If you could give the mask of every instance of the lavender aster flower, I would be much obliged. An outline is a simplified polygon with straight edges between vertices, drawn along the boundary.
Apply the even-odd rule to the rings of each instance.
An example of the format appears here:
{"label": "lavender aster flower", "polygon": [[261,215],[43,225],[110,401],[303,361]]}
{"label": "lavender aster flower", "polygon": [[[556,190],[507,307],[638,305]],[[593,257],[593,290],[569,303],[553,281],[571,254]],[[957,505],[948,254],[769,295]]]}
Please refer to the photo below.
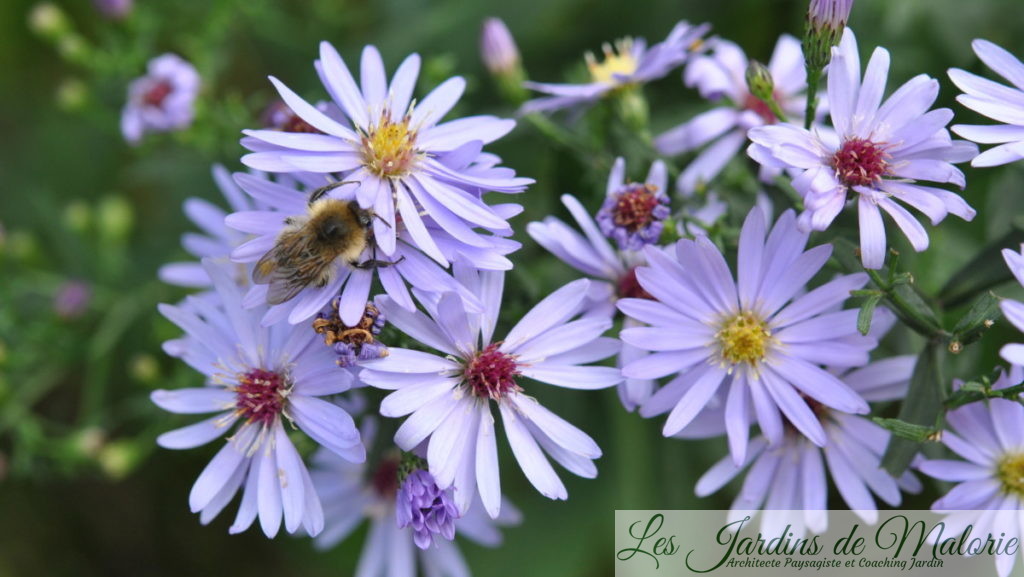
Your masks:
{"label": "lavender aster flower", "polygon": [[[714,40],[710,53],[695,56],[686,65],[683,82],[689,87],[696,87],[702,97],[722,104],[655,138],[655,146],[663,155],[677,155],[706,147],[680,175],[676,185],[682,193],[690,193],[714,179],[730,160],[734,158],[746,141],[748,129],[776,123],[777,119],[767,104],[750,93],[745,77],[749,61],[740,47],[729,41]],[[774,99],[788,116],[801,119],[806,102],[806,75],[799,40],[784,34],[778,41],[768,65],[774,84]],[[762,180],[771,180],[781,172],[775,167],[764,167],[761,173]]]}
{"label": "lavender aster flower", "polygon": [[588,105],[623,87],[644,84],[663,77],[686,61],[692,51],[702,43],[702,38],[711,26],[706,24],[693,26],[682,20],[672,30],[664,41],[648,48],[645,39],[624,38],[613,45],[607,44],[603,45],[603,59],[600,63],[591,52],[584,55],[592,82],[584,84],[559,84],[528,82],[524,86],[548,95],[528,102],[522,108],[522,113],[545,112]]}
{"label": "lavender aster flower", "polygon": [[[332,280],[323,286],[307,286],[294,298],[269,308],[263,322],[267,326],[285,318],[292,324],[304,322],[319,312],[340,293],[341,297],[338,313],[344,324],[354,327],[362,316],[375,276],[395,302],[411,310],[416,309],[405,283],[422,290],[436,292],[457,291],[475,307],[479,308],[475,297],[458,284],[444,269],[415,247],[413,228],[403,226],[398,236],[403,242],[393,246],[388,266],[355,268],[340,260],[335,263],[336,268]],[[224,220],[228,226],[255,237],[234,249],[230,256],[235,262],[254,263],[274,247],[289,217],[307,214],[309,192],[291,186],[257,178],[245,173],[236,173],[235,182],[247,193],[266,207],[259,210],[235,212]],[[511,269],[511,262],[502,256],[520,247],[515,241],[496,236],[487,239],[477,236],[481,243],[471,247],[432,224],[420,220],[416,223],[417,231],[430,237],[435,249],[453,260],[464,260],[475,266],[488,269]],[[265,303],[269,285],[256,284],[251,287],[245,299],[245,306],[258,307]],[[374,233],[371,243],[360,256],[360,262],[383,259],[383,240]],[[351,200],[358,197],[357,185],[345,185],[333,189],[327,195],[340,200]]]}
{"label": "lavender aster flower", "polygon": [[461,516],[452,496],[453,488],[440,489],[428,471],[417,469],[408,475],[402,483],[398,491],[396,507],[398,528],[412,527],[415,545],[421,549],[428,549],[434,541],[434,535],[440,535],[451,542],[455,535],[455,520]]}
{"label": "lavender aster flower", "polygon": [[323,512],[307,470],[285,427],[292,424],[325,448],[352,462],[365,460],[365,451],[351,416],[343,409],[319,398],[349,390],[353,375],[336,367],[333,354],[326,347],[314,346],[316,334],[307,328],[281,324],[266,329],[258,324],[262,311],[243,310],[240,291],[224,268],[207,259],[203,262],[222,303],[191,297],[180,306],[160,305],[160,313],[186,331],[186,337],[165,344],[165,349],[208,377],[205,387],[154,391],[151,396],[154,403],[168,411],[181,414],[218,413],[204,421],[163,434],[156,440],[163,448],[187,450],[228,434],[227,441],[195,482],[189,497],[190,507],[205,525],[220,513],[239,489],[244,488],[240,508],[230,533],[245,531],[258,516],[265,535],[275,537],[283,518],[286,530],[293,533],[301,526],[313,536],[323,528]]}
{"label": "lavender aster flower", "polygon": [[[918,466],[922,472],[939,480],[956,483],[950,491],[931,506],[933,511],[952,512],[945,520],[947,534],[959,534],[970,524],[974,527],[972,534],[984,537],[988,532],[997,535],[1005,533],[1004,540],[1019,538],[1024,517],[1024,430],[1024,408],[1018,400],[994,399],[968,404],[946,413],[946,422],[950,428],[942,432],[942,443],[963,460],[928,460]],[[1001,389],[1024,382],[1024,367],[1014,366],[1008,371],[1004,371],[993,385],[993,389]],[[1010,575],[1016,555],[996,555],[995,563],[999,577]],[[954,383],[956,389],[961,383]]]}
{"label": "lavender aster flower", "polygon": [[[602,234],[595,222],[576,198],[570,195],[564,195],[560,198],[584,234],[578,232],[556,217],[550,216],[539,222],[527,224],[527,231],[538,243],[565,263],[596,281],[591,283],[591,314],[609,317],[615,314],[614,304],[618,298],[652,298],[640,286],[636,279],[635,269],[646,262],[641,252],[630,250],[616,250]],[[625,378],[618,388],[619,398],[626,410],[633,411],[653,393],[655,380]],[[614,165],[608,181],[607,191],[609,200],[623,185],[625,167],[623,159],[618,159]],[[617,360],[619,366],[643,356],[646,352],[624,343]],[[664,164],[655,163],[647,180],[655,186],[665,186]],[[635,320],[626,318],[626,326],[640,326]]]}
{"label": "lavender aster flower", "polygon": [[950,69],[948,74],[955,85],[965,92],[956,99],[966,107],[1003,124],[999,125],[956,125],[952,127],[953,132],[969,140],[983,144],[1000,144],[980,154],[972,160],[972,166],[987,167],[1002,165],[1024,158],[1024,63],[1002,48],[988,41],[979,39],[971,43],[974,51],[988,67],[1010,82],[1012,86],[1000,84],[959,69]]}
{"label": "lavender aster flower", "polygon": [[625,183],[625,167],[623,158],[619,158],[614,165],[609,178],[606,198],[596,216],[596,220],[602,232],[609,238],[615,240],[620,249],[636,251],[650,244],[656,244],[660,237],[665,220],[670,214],[668,197],[664,193],[667,182],[666,168],[662,161],[653,162],[645,183]]}
{"label": "lavender aster flower", "polygon": [[94,7],[106,18],[114,20],[119,20],[124,18],[130,14],[133,8],[134,0],[93,0]]}
{"label": "lavender aster flower", "polygon": [[182,129],[192,124],[194,113],[194,103],[200,87],[200,78],[193,65],[174,54],[164,54],[153,59],[148,63],[146,75],[133,81],[129,86],[127,102],[122,112],[121,128],[124,138],[131,144],[137,144],[145,132],[164,132]]}
{"label": "lavender aster flower", "polygon": [[[188,232],[183,235],[181,241],[186,251],[197,259],[226,257],[236,248],[251,238],[247,235],[240,233],[226,226],[224,221],[227,214],[222,208],[204,199],[192,197],[184,202],[184,213],[203,233]],[[159,278],[166,283],[183,287],[200,288],[210,288],[211,282],[204,267],[198,262],[177,262],[164,265],[158,271]],[[257,204],[242,192],[234,182],[226,169],[219,164],[212,167],[212,175],[215,183],[232,211],[246,211],[255,209]],[[235,277],[236,282],[243,286],[248,283],[248,272],[242,269]],[[252,178],[261,178],[257,174]]]}
{"label": "lavender aster flower", "polygon": [[912,79],[882,103],[890,56],[883,48],[877,48],[860,83],[860,61],[854,34],[848,28],[839,46],[835,48],[828,78],[828,94],[832,121],[839,137],[837,142],[825,133],[815,133],[789,123],[755,128],[748,133],[753,143],[747,152],[764,166],[799,170],[792,184],[803,197],[805,210],[797,221],[802,230],[825,230],[845,206],[850,195],[857,199],[862,259],[865,268],[881,268],[886,252],[886,236],[880,209],[890,215],[918,252],[927,249],[929,240],[924,228],[897,200],[921,211],[936,225],[950,213],[970,221],[976,213],[959,195],[943,189],[918,184],[918,179],[954,184],[962,189],[966,183],[963,173],[952,165],[975,157],[978,147],[966,141],[952,141],[945,127],[954,115],[950,109],[928,110],[938,95],[938,82],[922,74]]}
{"label": "lavender aster flower", "polygon": [[765,240],[766,226],[763,210],[756,206],[749,212],[740,235],[736,281],[720,251],[705,237],[677,242],[675,259],[649,246],[645,252],[649,266],[637,268],[639,285],[657,300],[621,299],[617,307],[628,316],[652,326],[623,329],[622,341],[654,353],[623,367],[625,377],[654,379],[677,374],[642,406],[639,413],[646,418],[670,412],[663,431],[667,437],[682,431],[723,387],[727,392],[724,416],[733,460],[737,463],[745,461],[751,408],[767,440],[775,446],[784,440],[783,417],[818,446],[826,445],[827,435],[809,403],[814,402],[846,413],[867,413],[868,406],[858,393],[818,365],[850,367],[866,364],[877,339],[859,334],[856,327],[857,309],[832,311],[868,281],[864,273],[839,277],[802,296],[795,296],[829,259],[833,247],[825,245],[803,251],[809,236],[795,228],[793,211],[784,212]]}
{"label": "lavender aster flower", "polygon": [[302,171],[341,174],[344,179],[360,183],[355,196],[362,208],[372,208],[378,217],[372,226],[382,255],[396,256],[396,242],[400,229],[408,232],[408,241],[445,266],[449,263],[424,225],[423,214],[456,239],[473,247],[488,246],[474,227],[496,232],[509,230],[506,220],[472,193],[478,189],[511,193],[523,191],[533,180],[515,177],[511,170],[491,171],[483,177],[463,169],[467,164],[444,158],[450,156],[475,158],[484,146],[511,132],[516,122],[491,116],[475,116],[440,123],[464,93],[465,81],[459,77],[448,79],[413,107],[412,96],[420,66],[418,54],[407,57],[388,84],[380,53],[370,45],[363,50],[361,65],[361,86],[357,85],[345,63],[331,45],[323,41],[316,68],[327,91],[352,124],[353,128],[333,119],[304,100],[275,78],[270,77],[285,103],[299,117],[322,134],[298,134],[269,130],[248,130],[242,143],[253,152],[242,159],[249,167],[270,172]]}
{"label": "lavender aster flower", "polygon": [[[762,435],[753,439],[744,461],[738,464],[727,456],[711,468],[697,483],[695,491],[700,498],[712,494],[745,470],[747,477],[732,506],[731,520],[763,508],[762,531],[769,535],[791,523],[795,534],[802,535],[804,527],[814,533],[821,533],[827,529],[828,478],[832,479],[847,506],[867,523],[874,524],[877,519],[877,508],[872,493],[894,508],[901,503],[900,489],[915,493],[921,490],[921,484],[911,472],[906,472],[897,479],[887,474],[880,465],[891,434],[865,417],[829,409],[816,403],[811,403],[826,435],[826,444],[821,448],[802,435],[787,421],[782,442],[772,447]],[[868,401],[883,401],[903,398],[916,360],[910,355],[884,359],[854,370],[841,369],[832,371],[840,380]]]}
{"label": "lavender aster flower", "polygon": [[61,285],[53,301],[53,310],[60,317],[67,320],[78,318],[87,312],[92,299],[92,289],[88,283],[78,280],[72,280]]}
{"label": "lavender aster flower", "polygon": [[[409,452],[429,437],[430,443],[426,454],[430,472],[441,488],[456,487],[455,498],[460,511],[466,511],[478,489],[486,511],[495,519],[500,512],[500,488],[492,402],[498,406],[512,451],[530,482],[546,497],[566,500],[567,492],[544,453],[577,475],[593,479],[597,472],[593,462],[602,452],[589,436],[540,405],[520,384],[524,378],[565,388],[592,390],[613,386],[623,380],[618,369],[584,365],[616,354],[618,341],[600,336],[612,325],[606,317],[572,319],[584,311],[590,281],[583,279],[572,282],[545,298],[513,327],[503,341],[492,338],[504,285],[502,273],[481,272],[471,290],[485,306],[481,314],[468,314],[462,301],[455,293],[445,293],[434,306],[429,300],[423,303],[430,315],[411,313],[384,296],[377,300],[395,327],[445,356],[392,347],[387,358],[365,363],[359,378],[371,386],[393,391],[381,403],[381,415],[392,417],[409,416],[396,433],[395,443]],[[472,276],[461,282],[472,284]]]}
{"label": "lavender aster flower", "polygon": [[[426,575],[470,576],[470,572],[455,542],[447,539],[434,539],[425,547],[416,548],[416,534],[412,527],[399,527],[396,518],[408,504],[399,495],[402,460],[397,451],[385,453],[377,462],[369,464],[355,464],[345,461],[329,451],[321,450],[314,455],[312,477],[323,504],[325,516],[325,529],[316,539],[317,548],[329,548],[344,540],[366,519],[370,526],[355,574],[360,577],[416,577],[418,565]],[[493,521],[485,514],[478,498],[467,512],[452,522],[454,534],[484,546],[495,547],[501,544],[503,536],[498,528],[521,523],[521,514],[509,503],[504,501],[500,516]],[[374,431],[370,421],[363,421],[363,443],[372,444]],[[410,476],[418,474],[426,471],[414,471]]]}

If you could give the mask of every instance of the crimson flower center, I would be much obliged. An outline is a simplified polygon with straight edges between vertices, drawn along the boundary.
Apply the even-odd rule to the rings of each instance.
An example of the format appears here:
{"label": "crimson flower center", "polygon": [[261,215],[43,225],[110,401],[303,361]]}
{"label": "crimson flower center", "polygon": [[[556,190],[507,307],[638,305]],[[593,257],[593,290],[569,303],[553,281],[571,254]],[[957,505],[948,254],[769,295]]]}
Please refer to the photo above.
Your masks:
{"label": "crimson flower center", "polygon": [[489,345],[466,363],[464,371],[464,377],[469,393],[480,398],[487,398],[498,400],[511,393],[522,390],[516,383],[515,377],[521,374],[515,356],[507,354],[499,350],[497,343]]}
{"label": "crimson flower center", "polygon": [[148,89],[143,95],[143,100],[144,104],[155,107],[161,107],[167,96],[169,96],[173,89],[172,85],[167,81],[163,80],[158,82]]}
{"label": "crimson flower center", "polygon": [[[752,111],[757,114],[766,125],[776,124],[777,120],[769,105],[764,101],[751,94],[747,94],[743,103],[743,109]],[[778,100],[773,94],[773,98]]]}
{"label": "crimson flower center", "polygon": [[847,186],[869,186],[878,183],[885,175],[889,174],[889,155],[884,146],[865,139],[853,138],[843,142],[842,146],[833,156],[832,163],[838,179]]}
{"label": "crimson flower center", "polygon": [[618,195],[615,205],[612,210],[612,216],[614,224],[625,229],[631,233],[635,232],[646,227],[655,220],[653,213],[655,208],[661,203],[656,195],[656,186],[641,184],[627,184]]}
{"label": "crimson flower center", "polygon": [[644,299],[657,300],[642,287],[638,281],[636,274],[636,267],[632,267],[620,278],[617,284],[617,294],[619,298],[639,298]]}
{"label": "crimson flower center", "polygon": [[291,388],[291,381],[285,376],[276,372],[259,369],[254,369],[239,375],[237,385],[234,389],[236,396],[236,405],[238,413],[250,422],[258,422],[268,427],[282,413],[286,398]]}

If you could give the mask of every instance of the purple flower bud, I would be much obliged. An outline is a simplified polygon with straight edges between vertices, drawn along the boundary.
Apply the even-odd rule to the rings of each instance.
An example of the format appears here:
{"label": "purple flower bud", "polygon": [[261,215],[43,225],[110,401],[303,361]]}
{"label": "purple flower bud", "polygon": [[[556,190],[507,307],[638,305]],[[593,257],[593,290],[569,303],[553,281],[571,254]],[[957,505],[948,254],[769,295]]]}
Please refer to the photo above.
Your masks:
{"label": "purple flower bud", "polygon": [[852,8],[853,0],[811,0],[808,12],[808,21],[810,26],[815,29],[820,30],[824,28],[841,33],[847,22]]}
{"label": "purple flower bud", "polygon": [[452,488],[441,490],[429,472],[419,469],[406,476],[399,490],[396,501],[396,517],[399,528],[412,527],[414,534],[414,542],[421,549],[426,550],[433,543],[434,535],[439,534],[449,541],[454,539],[455,531],[455,520],[459,518],[460,514],[454,502]]}
{"label": "purple flower bud", "polygon": [[518,48],[509,30],[503,21],[498,18],[492,17],[485,20],[482,29],[480,44],[481,57],[485,66],[492,75],[503,75],[515,70],[520,65],[520,56]]}
{"label": "purple flower bud", "polygon": [[88,284],[82,281],[70,281],[61,286],[53,301],[53,308],[57,315],[65,319],[74,319],[79,317],[86,312],[92,297],[91,289]]}
{"label": "purple flower bud", "polygon": [[597,223],[601,231],[609,238],[615,240],[620,250],[641,250],[645,245],[658,243],[664,225],[664,221],[670,214],[667,196],[651,184],[628,183],[621,186],[618,190],[607,196],[596,216]]}
{"label": "purple flower bud", "polygon": [[94,7],[105,17],[112,20],[119,20],[124,18],[132,11],[134,3],[133,0],[93,0]]}

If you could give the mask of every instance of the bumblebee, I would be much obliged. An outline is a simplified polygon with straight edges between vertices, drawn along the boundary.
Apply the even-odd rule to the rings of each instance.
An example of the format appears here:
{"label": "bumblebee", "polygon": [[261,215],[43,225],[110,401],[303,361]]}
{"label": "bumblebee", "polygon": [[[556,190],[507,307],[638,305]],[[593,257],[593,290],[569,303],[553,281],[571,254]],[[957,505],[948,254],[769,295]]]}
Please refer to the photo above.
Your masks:
{"label": "bumblebee", "polygon": [[308,286],[322,287],[331,282],[338,271],[337,260],[355,268],[365,269],[398,264],[374,259],[363,262],[357,260],[373,239],[371,229],[374,213],[370,210],[360,208],[355,200],[340,200],[329,197],[327,192],[350,181],[332,183],[316,190],[310,195],[307,215],[286,218],[284,230],[280,234],[274,247],[257,262],[252,272],[252,282],[269,286],[267,301],[271,305],[287,302]]}

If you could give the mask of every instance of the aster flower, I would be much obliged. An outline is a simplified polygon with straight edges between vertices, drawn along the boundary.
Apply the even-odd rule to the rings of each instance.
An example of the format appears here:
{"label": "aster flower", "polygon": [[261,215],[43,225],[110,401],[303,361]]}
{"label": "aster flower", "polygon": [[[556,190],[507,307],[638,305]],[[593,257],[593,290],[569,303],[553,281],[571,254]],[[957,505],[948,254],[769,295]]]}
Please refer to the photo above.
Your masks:
{"label": "aster flower", "polygon": [[[814,533],[824,532],[827,527],[828,478],[832,478],[845,504],[867,523],[872,524],[877,520],[876,496],[892,507],[898,507],[902,500],[900,490],[916,493],[922,488],[916,477],[909,471],[894,479],[880,467],[891,434],[867,418],[834,410],[812,403],[815,416],[820,422],[828,442],[822,447],[817,446],[786,421],[782,441],[773,446],[761,435],[753,439],[744,461],[738,464],[727,456],[711,468],[697,483],[695,491],[700,498],[712,494],[746,470],[746,479],[732,506],[730,520],[736,520],[752,510],[763,509],[762,531],[769,535],[791,523],[795,534],[802,535],[805,528]],[[830,372],[868,401],[898,400],[904,396],[916,361],[913,355],[886,358],[854,370],[835,369]]]}
{"label": "aster flower", "polygon": [[[972,536],[1005,533],[1004,541],[1020,538],[1024,515],[1024,427],[1024,408],[1018,400],[995,398],[982,402],[971,403],[946,413],[947,430],[942,432],[942,443],[962,459],[951,460],[937,459],[925,461],[918,466],[921,472],[942,481],[957,483],[950,491],[932,505],[932,511],[952,513],[944,520],[946,527],[944,534],[957,535],[969,524],[973,525]],[[1008,371],[1004,371],[993,385],[993,389],[1002,389],[1024,381],[1024,367],[1014,366]],[[998,555],[995,560],[999,577],[1010,575],[1016,555]],[[961,383],[954,383],[956,389]]]}
{"label": "aster flower", "polygon": [[[227,257],[236,248],[251,238],[247,235],[240,233],[226,226],[224,221],[227,214],[222,208],[204,199],[194,197],[186,200],[184,204],[184,213],[203,233],[188,232],[182,236],[181,243],[187,252],[198,259]],[[163,265],[158,272],[159,279],[169,284],[193,288],[210,288],[211,282],[202,263],[194,262],[176,262]],[[230,173],[220,164],[212,166],[213,180],[232,211],[247,211],[255,209],[257,204],[242,192],[232,179]],[[247,270],[235,275],[240,285],[248,283]],[[252,176],[257,179],[262,178],[258,175]]]}
{"label": "aster flower", "polygon": [[[642,253],[634,250],[613,248],[596,223],[579,201],[571,195],[564,195],[560,198],[584,234],[578,232],[558,218],[550,216],[539,222],[532,222],[527,225],[527,231],[534,240],[565,263],[591,278],[590,314],[609,317],[615,314],[614,304],[617,299],[627,297],[650,298],[637,283],[635,272],[636,267],[645,263]],[[620,157],[615,163],[609,176],[606,200],[602,209],[605,213],[604,223],[611,235],[617,234],[625,241],[631,231],[624,227],[615,227],[617,200],[631,193],[658,198],[667,181],[664,163],[657,162],[652,166],[645,185],[624,184],[625,163]],[[656,382],[651,379],[638,379],[626,378],[620,385],[617,391],[626,410],[633,411],[652,394]],[[653,241],[660,233],[663,221],[654,219],[652,211],[645,217],[632,221],[644,224],[632,230],[639,248],[643,246],[643,237],[637,234],[657,226],[657,235],[647,234]],[[645,355],[643,351],[625,343],[618,358],[618,366]],[[657,203],[648,203],[652,209],[666,208],[659,199]],[[626,326],[640,326],[635,320],[626,318]]]}
{"label": "aster flower", "polygon": [[522,113],[547,112],[589,105],[620,88],[644,84],[663,77],[686,61],[693,50],[700,45],[710,26],[706,24],[693,26],[684,20],[675,25],[665,40],[648,48],[644,38],[625,38],[616,42],[614,46],[606,43],[603,47],[603,58],[600,63],[592,53],[585,54],[586,63],[592,81],[585,84],[560,84],[529,82],[525,83],[526,87],[547,95],[528,102],[522,107]]}
{"label": "aster flower", "polygon": [[948,74],[955,85],[965,93],[956,98],[962,105],[1002,124],[998,125],[956,125],[952,127],[954,133],[980,144],[1000,144],[980,154],[972,160],[972,166],[987,167],[1002,165],[1024,158],[1024,63],[1002,48],[988,41],[979,39],[972,43],[973,50],[985,64],[1013,85],[1008,86],[991,81],[960,69],[950,69]]}
{"label": "aster flower", "polygon": [[965,187],[964,174],[952,164],[973,159],[978,148],[970,142],[952,140],[945,127],[954,115],[949,109],[928,110],[938,95],[938,81],[923,75],[913,78],[882,103],[889,65],[889,53],[877,47],[861,82],[860,60],[854,35],[848,28],[839,46],[834,49],[828,76],[828,95],[832,122],[839,136],[837,141],[824,132],[813,133],[795,125],[781,124],[750,129],[749,155],[764,166],[797,170],[793,186],[802,195],[805,209],[797,222],[802,230],[826,230],[851,197],[857,200],[862,261],[866,268],[881,268],[886,252],[886,235],[880,209],[891,216],[917,252],[928,248],[928,237],[922,225],[897,200],[926,214],[934,226],[951,213],[970,221],[976,213],[959,195],[943,189],[918,183],[919,179]]}
{"label": "aster flower", "polygon": [[409,235],[407,240],[443,265],[449,264],[425,225],[422,212],[450,236],[472,247],[488,246],[475,227],[498,233],[510,229],[505,219],[471,192],[479,189],[509,193],[522,192],[533,180],[515,177],[510,170],[490,171],[485,178],[467,171],[448,155],[473,160],[484,146],[512,131],[516,122],[491,116],[476,116],[441,122],[461,97],[466,83],[461,77],[450,78],[413,106],[412,96],[421,63],[418,54],[407,57],[388,84],[380,53],[371,45],[362,50],[361,85],[357,85],[344,61],[329,43],[322,42],[316,68],[327,91],[352,124],[338,122],[305,101],[277,79],[270,77],[288,108],[321,134],[284,133],[274,130],[246,130],[242,144],[253,151],[241,160],[250,167],[271,172],[302,171],[337,174],[343,179],[359,183],[355,196],[361,207],[373,210],[378,215],[372,227],[382,255],[395,258],[397,237],[403,230]]}
{"label": "aster flower", "polygon": [[[777,119],[767,104],[750,93],[745,77],[749,62],[741,48],[731,41],[714,40],[710,53],[694,56],[685,67],[684,82],[688,87],[696,87],[702,97],[721,104],[666,132],[655,139],[655,147],[663,155],[677,155],[706,147],[680,175],[676,185],[682,193],[691,193],[700,186],[713,180],[746,142],[748,129],[776,123]],[[792,36],[784,35],[778,40],[768,65],[774,84],[774,99],[787,116],[801,118],[806,104],[806,75],[800,42]],[[776,167],[763,167],[761,179],[769,181],[781,172]]]}
{"label": "aster flower", "polygon": [[[497,547],[502,541],[501,527],[519,524],[522,516],[510,503],[504,501],[500,517],[492,521],[485,513],[478,498],[468,511],[455,518],[447,508],[444,521],[439,524],[425,522],[433,506],[413,509],[421,497],[430,493],[447,505],[453,489],[439,490],[427,471],[420,469],[407,470],[404,481],[399,481],[403,469],[401,457],[397,451],[387,452],[376,462],[369,465],[350,463],[325,450],[320,450],[313,457],[312,479],[323,503],[326,529],[316,538],[316,547],[324,549],[334,546],[349,536],[365,519],[371,523],[355,574],[361,577],[416,577],[418,564],[426,575],[448,575],[469,576],[469,570],[453,538],[457,535],[486,547]],[[375,433],[370,421],[364,421],[363,436],[364,443],[371,444]],[[414,485],[423,491],[418,497],[409,498]],[[431,525],[450,533],[439,538],[440,532],[431,532]],[[408,526],[400,526],[399,519],[410,519]],[[417,525],[416,519],[425,521],[422,525]]]}
{"label": "aster flower", "polygon": [[[434,292],[457,291],[475,307],[477,301],[442,268],[414,246],[412,228],[403,227],[390,256],[385,259],[382,239],[374,233],[370,244],[360,257],[359,261],[386,260],[389,265],[357,269],[338,259],[332,280],[321,287],[310,285],[301,290],[296,297],[269,307],[262,323],[269,325],[286,318],[292,324],[302,323],[319,312],[340,294],[341,299],[338,311],[341,319],[348,326],[355,326],[361,317],[370,292],[374,277],[378,278],[387,294],[396,302],[410,310],[416,308],[405,283],[422,290]],[[235,173],[235,183],[266,208],[233,213],[224,220],[228,226],[253,236],[251,240],[237,247],[231,254],[232,260],[242,263],[255,263],[275,246],[288,218],[307,213],[309,192],[307,187],[287,185],[257,178],[245,173]],[[431,238],[432,245],[441,254],[453,260],[463,260],[475,266],[488,269],[511,269],[511,263],[504,255],[520,247],[517,242],[498,236],[483,238],[477,247],[464,244],[430,222],[420,219],[417,225],[423,227],[420,231]],[[268,284],[254,284],[245,297],[245,306],[258,307],[266,303]],[[358,197],[358,185],[351,184],[334,188],[326,195],[339,200],[352,200]]]}
{"label": "aster flower", "polygon": [[614,386],[623,379],[616,368],[584,365],[614,355],[618,350],[617,340],[600,337],[612,324],[606,317],[586,317],[574,320],[585,308],[590,283],[586,278],[570,283],[548,296],[523,317],[501,341],[493,338],[504,282],[502,273],[484,272],[462,279],[463,285],[477,283],[470,289],[484,305],[482,314],[468,313],[461,299],[454,292],[441,295],[435,304],[429,300],[423,303],[429,314],[411,313],[384,296],[377,301],[395,327],[441,354],[435,354],[391,347],[389,357],[365,363],[359,378],[370,386],[393,391],[381,403],[381,414],[390,417],[409,416],[394,435],[397,446],[409,452],[429,438],[426,456],[432,476],[441,488],[456,487],[455,498],[460,511],[466,511],[478,489],[486,511],[495,519],[500,511],[500,488],[492,402],[498,406],[512,451],[528,479],[542,494],[553,499],[567,499],[567,492],[544,453],[573,473],[590,479],[597,475],[593,462],[602,452],[589,436],[543,407],[520,385],[526,379],[566,388],[592,390]]}
{"label": "aster flower", "polygon": [[160,435],[156,443],[167,449],[189,449],[227,435],[227,441],[196,480],[189,497],[190,507],[205,525],[221,512],[239,489],[244,489],[241,504],[230,533],[245,531],[258,516],[265,535],[275,537],[283,520],[287,532],[295,532],[300,526],[313,536],[323,528],[323,512],[305,465],[289,437],[288,430],[293,425],[327,449],[354,463],[365,459],[365,451],[351,416],[343,409],[318,397],[347,391],[354,381],[350,372],[339,369],[329,348],[315,345],[316,334],[308,328],[281,324],[268,328],[258,325],[262,311],[242,309],[240,291],[224,268],[205,259],[206,270],[222,303],[218,306],[208,300],[189,297],[182,306],[160,305],[160,313],[186,331],[186,337],[166,344],[164,348],[206,376],[209,383],[205,387],[153,391],[151,401],[167,411],[184,414],[218,413],[204,421]]}
{"label": "aster flower", "polygon": [[640,414],[646,418],[670,412],[663,431],[667,437],[680,432],[696,417],[721,388],[726,391],[724,415],[732,456],[737,464],[746,459],[751,407],[765,437],[775,446],[784,440],[783,417],[818,446],[826,445],[827,435],[809,403],[849,413],[866,413],[869,407],[857,392],[818,365],[850,367],[866,364],[877,339],[859,334],[856,327],[857,309],[833,311],[868,280],[864,273],[839,277],[800,297],[798,293],[831,256],[832,246],[824,245],[803,251],[809,236],[795,228],[793,211],[784,212],[765,239],[766,225],[763,211],[757,206],[749,212],[740,234],[736,281],[720,251],[705,236],[678,241],[674,258],[649,246],[645,253],[648,265],[635,271],[640,286],[656,300],[621,299],[617,307],[628,316],[652,326],[623,329],[622,341],[654,353],[624,366],[625,377],[654,379],[676,375],[641,407]]}
{"label": "aster flower", "polygon": [[656,244],[660,238],[664,221],[670,214],[668,198],[665,194],[667,179],[665,164],[660,161],[653,162],[645,183],[625,182],[625,166],[623,158],[619,158],[614,165],[609,178],[606,198],[596,216],[598,225],[604,235],[615,241],[620,250],[629,250],[636,251],[650,244]]}
{"label": "aster flower", "polygon": [[194,115],[194,103],[200,89],[200,77],[193,65],[174,54],[164,54],[149,61],[146,75],[131,82],[128,91],[128,100],[122,112],[121,132],[128,143],[137,144],[145,132],[165,132],[179,130],[187,127],[192,123]]}

